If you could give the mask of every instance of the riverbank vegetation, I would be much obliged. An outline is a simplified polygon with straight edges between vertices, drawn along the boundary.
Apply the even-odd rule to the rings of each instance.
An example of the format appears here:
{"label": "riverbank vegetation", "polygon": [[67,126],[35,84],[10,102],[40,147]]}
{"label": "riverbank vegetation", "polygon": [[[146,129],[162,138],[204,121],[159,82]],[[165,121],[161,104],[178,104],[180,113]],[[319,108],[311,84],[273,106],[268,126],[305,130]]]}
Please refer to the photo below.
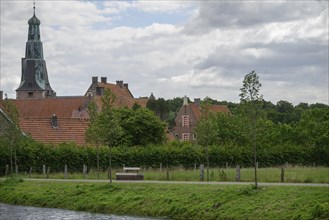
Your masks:
{"label": "riverbank vegetation", "polygon": [[32,206],[49,207],[94,212],[144,216],[167,217],[173,219],[284,219],[329,219],[329,192],[327,187],[281,186],[267,186],[256,189],[252,186],[197,185],[167,184],[121,183],[87,183],[31,181],[0,181],[0,202]]}

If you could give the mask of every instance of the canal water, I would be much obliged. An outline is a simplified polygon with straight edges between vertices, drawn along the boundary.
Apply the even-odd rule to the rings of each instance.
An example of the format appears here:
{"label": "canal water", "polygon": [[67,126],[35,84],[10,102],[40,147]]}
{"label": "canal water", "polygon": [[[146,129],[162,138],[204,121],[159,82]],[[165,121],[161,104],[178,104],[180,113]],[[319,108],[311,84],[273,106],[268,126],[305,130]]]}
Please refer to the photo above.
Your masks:
{"label": "canal water", "polygon": [[157,220],[154,218],[148,218],[136,217],[124,216],[108,215],[83,212],[72,211],[59,209],[34,207],[24,206],[11,205],[0,203],[0,220]]}

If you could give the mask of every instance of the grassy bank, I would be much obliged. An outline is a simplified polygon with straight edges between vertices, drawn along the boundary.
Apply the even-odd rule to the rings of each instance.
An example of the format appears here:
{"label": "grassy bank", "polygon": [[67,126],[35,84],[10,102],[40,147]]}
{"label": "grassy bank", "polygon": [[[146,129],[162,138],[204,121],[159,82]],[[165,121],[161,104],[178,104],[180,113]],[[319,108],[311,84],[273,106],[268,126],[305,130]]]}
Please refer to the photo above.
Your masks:
{"label": "grassy bank", "polygon": [[[292,183],[329,183],[329,167],[289,167],[285,169],[285,182]],[[169,180],[176,181],[200,181],[200,170],[176,168],[169,170]],[[211,168],[209,173],[210,181],[236,181],[236,168]],[[274,168],[258,168],[258,182],[281,182],[281,168],[278,167]],[[167,173],[166,169],[143,169],[142,171],[145,180],[167,180]],[[254,181],[254,168],[241,168],[241,182],[250,182]],[[98,177],[95,170],[89,170],[89,173],[85,176],[81,173],[70,173],[68,176],[69,179],[80,179],[84,178],[91,179],[97,179]],[[50,173],[47,178],[60,179],[64,178],[64,173]],[[31,178],[46,178],[48,176],[36,173],[32,173]],[[99,177],[102,179],[108,179],[108,172],[101,172]],[[117,172],[122,172],[122,169],[113,170],[113,173]],[[30,175],[20,175],[17,177],[25,178]],[[114,174],[112,178],[116,178]],[[205,178],[206,176],[206,170],[205,172]]]}
{"label": "grassy bank", "polygon": [[154,184],[115,183],[111,185],[106,183],[36,182],[0,181],[0,202],[45,207],[52,207],[84,211],[146,216],[165,216],[174,219],[329,219],[329,192],[328,187],[300,187],[279,186],[263,187],[259,189],[254,189],[250,186],[191,185]]}

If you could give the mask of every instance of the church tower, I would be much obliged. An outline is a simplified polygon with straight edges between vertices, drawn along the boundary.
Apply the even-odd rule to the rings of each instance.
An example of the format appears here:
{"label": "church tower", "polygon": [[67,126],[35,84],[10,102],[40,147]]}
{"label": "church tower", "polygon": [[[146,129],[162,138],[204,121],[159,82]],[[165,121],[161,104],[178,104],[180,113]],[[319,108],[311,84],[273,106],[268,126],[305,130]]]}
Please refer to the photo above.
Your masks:
{"label": "church tower", "polygon": [[22,60],[21,64],[22,68],[21,82],[19,86],[16,90],[16,99],[31,99],[40,98],[55,97],[56,93],[52,89],[49,83],[46,65],[46,63],[43,57],[43,47],[40,36],[40,31],[39,27],[41,22],[35,15],[35,5],[32,10],[34,10],[33,17],[29,19],[28,23],[29,27],[28,32],[28,40],[26,43],[25,56]]}

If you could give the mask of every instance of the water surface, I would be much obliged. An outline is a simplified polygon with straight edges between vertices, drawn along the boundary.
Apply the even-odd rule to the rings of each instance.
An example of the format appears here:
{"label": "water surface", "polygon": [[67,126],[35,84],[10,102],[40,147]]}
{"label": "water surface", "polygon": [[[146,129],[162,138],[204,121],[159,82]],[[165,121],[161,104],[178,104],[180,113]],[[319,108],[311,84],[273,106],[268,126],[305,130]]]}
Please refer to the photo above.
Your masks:
{"label": "water surface", "polygon": [[96,220],[157,220],[154,218],[144,218],[140,217],[120,216],[112,215],[98,214],[85,212],[81,212],[65,210],[60,209],[48,208],[44,208],[25,206],[10,205],[6,204],[0,203],[0,219],[3,220],[91,220],[89,219]]}

